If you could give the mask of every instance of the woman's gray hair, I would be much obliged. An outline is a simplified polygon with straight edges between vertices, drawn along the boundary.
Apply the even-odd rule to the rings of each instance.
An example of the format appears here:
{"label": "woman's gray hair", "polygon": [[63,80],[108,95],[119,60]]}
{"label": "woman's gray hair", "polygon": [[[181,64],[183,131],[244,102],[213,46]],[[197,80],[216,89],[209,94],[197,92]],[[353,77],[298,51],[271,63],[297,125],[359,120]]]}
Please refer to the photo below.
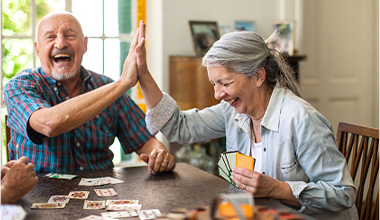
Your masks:
{"label": "woman's gray hair", "polygon": [[224,35],[217,41],[213,45],[202,59],[202,64],[207,67],[214,66],[223,66],[230,72],[242,73],[248,77],[253,77],[260,68],[264,67],[266,74],[266,83],[273,88],[277,84],[282,87],[289,89],[298,96],[301,96],[300,89],[295,79],[293,70],[286,62],[282,56],[277,50],[267,46],[266,42],[255,32],[245,31],[235,31]]}

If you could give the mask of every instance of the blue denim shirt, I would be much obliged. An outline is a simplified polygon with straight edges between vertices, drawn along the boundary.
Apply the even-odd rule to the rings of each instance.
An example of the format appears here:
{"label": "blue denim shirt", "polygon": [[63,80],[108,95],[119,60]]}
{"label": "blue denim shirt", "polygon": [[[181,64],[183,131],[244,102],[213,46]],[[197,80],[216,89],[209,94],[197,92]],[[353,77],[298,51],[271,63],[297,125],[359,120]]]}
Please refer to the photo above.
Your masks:
{"label": "blue denim shirt", "polygon": [[[348,171],[346,160],[337,148],[336,141],[331,125],[319,112],[308,103],[288,90],[275,86],[265,114],[261,123],[261,135],[263,148],[262,155],[262,173],[270,176],[275,179],[287,182],[291,188],[294,195],[302,205],[299,211],[319,219],[358,219],[355,203],[356,193],[356,188]],[[148,128],[153,135],[160,130],[169,141],[183,143],[193,143],[226,136],[226,142],[227,151],[238,151],[247,155],[250,155],[250,119],[247,115],[236,113],[229,103],[223,101],[219,104],[202,110],[194,109],[181,112],[174,100],[165,93],[163,99],[145,115]]]}

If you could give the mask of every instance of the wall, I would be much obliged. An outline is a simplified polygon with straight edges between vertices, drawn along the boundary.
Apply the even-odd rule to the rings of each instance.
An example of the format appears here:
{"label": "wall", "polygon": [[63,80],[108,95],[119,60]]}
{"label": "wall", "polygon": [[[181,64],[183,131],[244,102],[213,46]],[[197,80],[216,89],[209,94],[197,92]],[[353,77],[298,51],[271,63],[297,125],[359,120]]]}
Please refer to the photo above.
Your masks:
{"label": "wall", "polygon": [[380,119],[379,116],[379,104],[380,106],[379,99],[379,93],[380,95],[379,86],[379,76],[380,72],[379,67],[379,21],[379,8],[380,8],[378,0],[375,1],[375,6],[373,9],[375,12],[375,17],[374,19],[375,23],[374,27],[375,31],[375,43],[373,52],[374,60],[375,60],[374,65],[374,73],[373,88],[375,88],[373,100],[372,100],[374,104],[373,111],[373,118],[374,124],[372,125],[378,128],[379,128]]}
{"label": "wall", "polygon": [[268,0],[264,1],[260,0],[190,0],[147,0],[147,42],[149,67],[158,84],[164,91],[168,91],[169,84],[168,75],[168,59],[170,55],[195,55],[192,42],[190,30],[188,23],[189,20],[212,21],[216,21],[219,26],[233,26],[235,20],[240,20],[255,21],[256,27],[256,31],[265,38],[269,37],[272,21],[285,18],[282,11],[284,1],[280,0]]}

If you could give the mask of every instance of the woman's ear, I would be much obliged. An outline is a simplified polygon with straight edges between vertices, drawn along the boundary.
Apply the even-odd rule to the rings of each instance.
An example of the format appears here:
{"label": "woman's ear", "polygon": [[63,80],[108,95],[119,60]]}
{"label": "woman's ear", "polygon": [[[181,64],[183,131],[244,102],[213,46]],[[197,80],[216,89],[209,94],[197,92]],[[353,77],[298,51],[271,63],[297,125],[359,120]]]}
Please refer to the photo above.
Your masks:
{"label": "woman's ear", "polygon": [[256,85],[257,87],[261,86],[264,82],[266,78],[266,72],[264,68],[265,67],[261,67],[257,72],[256,70]]}

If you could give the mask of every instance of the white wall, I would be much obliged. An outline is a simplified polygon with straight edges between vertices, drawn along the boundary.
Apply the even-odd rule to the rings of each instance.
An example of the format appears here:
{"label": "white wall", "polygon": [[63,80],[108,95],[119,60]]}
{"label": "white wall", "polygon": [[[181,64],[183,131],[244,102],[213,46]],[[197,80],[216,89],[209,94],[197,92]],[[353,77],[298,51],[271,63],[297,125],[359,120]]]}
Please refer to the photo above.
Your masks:
{"label": "white wall", "polygon": [[158,84],[164,91],[168,91],[170,81],[168,76],[169,66],[168,60],[170,55],[195,55],[188,21],[190,20],[209,21],[216,21],[219,26],[234,26],[234,22],[237,20],[255,21],[256,31],[261,34],[264,39],[269,36],[271,29],[271,23],[275,20],[285,19],[284,6],[283,0],[233,0],[235,1],[227,0],[147,0],[147,36],[148,64],[151,71]]}

